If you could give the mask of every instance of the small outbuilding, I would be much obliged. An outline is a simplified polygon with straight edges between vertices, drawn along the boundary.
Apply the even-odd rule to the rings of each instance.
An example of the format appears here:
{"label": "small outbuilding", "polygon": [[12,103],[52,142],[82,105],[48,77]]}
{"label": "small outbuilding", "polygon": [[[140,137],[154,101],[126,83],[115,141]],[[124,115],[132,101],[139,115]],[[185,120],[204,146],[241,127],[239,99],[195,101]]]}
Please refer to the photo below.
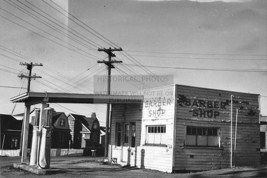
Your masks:
{"label": "small outbuilding", "polygon": [[246,93],[179,85],[173,85],[164,87],[151,89],[143,91],[144,99],[142,104],[112,104],[111,132],[111,139],[109,155],[109,159],[114,163],[125,165],[158,170],[166,172],[185,171],[196,171],[226,168],[234,166],[256,166],[260,164],[260,135],[259,112],[259,94],[254,94]]}

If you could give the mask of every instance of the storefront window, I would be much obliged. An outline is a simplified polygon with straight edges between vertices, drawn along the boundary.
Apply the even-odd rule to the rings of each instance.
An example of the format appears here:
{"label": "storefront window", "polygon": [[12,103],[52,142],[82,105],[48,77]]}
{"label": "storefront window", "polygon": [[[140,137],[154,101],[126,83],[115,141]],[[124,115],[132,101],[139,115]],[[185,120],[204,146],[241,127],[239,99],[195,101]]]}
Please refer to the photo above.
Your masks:
{"label": "storefront window", "polygon": [[166,125],[158,125],[154,126],[147,126],[146,131],[146,142],[144,143],[149,144],[164,144],[164,142],[166,135]]}
{"label": "storefront window", "polygon": [[201,127],[197,127],[187,126],[186,145],[189,146],[205,146],[218,147],[219,145],[219,128],[213,128]]}

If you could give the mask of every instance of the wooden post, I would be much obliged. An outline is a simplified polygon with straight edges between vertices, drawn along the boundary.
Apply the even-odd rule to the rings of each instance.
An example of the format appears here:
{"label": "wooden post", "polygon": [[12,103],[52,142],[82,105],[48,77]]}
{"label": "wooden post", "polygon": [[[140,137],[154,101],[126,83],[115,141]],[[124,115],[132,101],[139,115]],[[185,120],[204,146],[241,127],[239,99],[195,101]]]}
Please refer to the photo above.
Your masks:
{"label": "wooden post", "polygon": [[232,136],[233,136],[232,134],[233,120],[232,116],[233,112],[233,95],[231,95],[231,105],[230,118],[231,122],[230,129],[230,168],[234,167],[233,166],[233,145],[232,140],[233,142],[232,138],[233,140]]}
{"label": "wooden post", "polygon": [[30,108],[31,106],[26,103],[25,104],[25,113],[23,125],[23,137],[22,150],[21,163],[23,163],[27,162],[27,156],[28,142],[29,128],[29,124]]}
{"label": "wooden post", "polygon": [[236,109],[236,115],[235,130],[235,135],[234,150],[234,158],[235,168],[236,166],[236,154],[237,140],[237,129],[238,115],[238,111],[240,110]]}

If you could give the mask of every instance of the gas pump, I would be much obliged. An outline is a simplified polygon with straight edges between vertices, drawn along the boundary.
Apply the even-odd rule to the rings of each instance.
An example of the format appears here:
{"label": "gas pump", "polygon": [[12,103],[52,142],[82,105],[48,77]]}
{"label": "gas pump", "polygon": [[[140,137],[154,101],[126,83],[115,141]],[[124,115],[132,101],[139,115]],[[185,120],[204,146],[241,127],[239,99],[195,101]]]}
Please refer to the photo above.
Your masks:
{"label": "gas pump", "polygon": [[39,129],[38,125],[40,116],[40,109],[35,109],[35,116],[32,117],[31,123],[33,124],[33,130],[32,141],[31,150],[30,161],[30,165],[36,165],[37,161],[37,153],[38,139]]}
{"label": "gas pump", "polygon": [[41,123],[42,123],[40,144],[39,149],[39,154],[38,167],[44,169],[50,168],[50,159],[51,141],[52,117],[53,109],[51,108],[44,108],[45,116]]}
{"label": "gas pump", "polygon": [[33,132],[31,150],[30,161],[30,165],[34,166],[34,165],[38,167],[38,168],[45,169],[50,168],[50,157],[51,143],[52,119],[53,109],[49,107],[44,109],[42,114],[39,109],[35,110],[35,115],[32,120],[33,128]]}

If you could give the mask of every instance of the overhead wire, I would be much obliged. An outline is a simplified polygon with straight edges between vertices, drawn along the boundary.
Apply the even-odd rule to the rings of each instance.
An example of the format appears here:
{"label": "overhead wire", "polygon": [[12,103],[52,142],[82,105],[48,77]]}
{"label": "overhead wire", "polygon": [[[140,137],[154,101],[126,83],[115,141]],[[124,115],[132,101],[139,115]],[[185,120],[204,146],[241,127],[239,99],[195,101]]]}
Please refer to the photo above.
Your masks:
{"label": "overhead wire", "polygon": [[174,59],[183,59],[181,60],[186,59],[193,59],[210,60],[223,60],[232,62],[233,61],[241,61],[239,60],[243,61],[250,60],[248,61],[255,60],[253,61],[257,60],[266,61],[266,59],[260,58],[262,59],[252,58],[247,59],[245,58],[241,58],[243,59],[237,58],[239,59],[235,58],[215,58],[199,57],[183,56],[170,56],[154,55],[141,55],[135,54],[135,56],[145,57],[150,58],[158,58],[165,59],[163,58]]}
{"label": "overhead wire", "polygon": [[[60,13],[67,17],[72,21],[90,33],[94,35],[105,42],[111,45],[112,46],[119,47],[119,46],[105,37],[88,25],[83,22],[67,11],[59,5],[52,0],[49,1],[51,2],[64,12],[64,13]],[[154,75],[154,73],[149,70],[149,69],[145,67],[138,61],[132,56],[128,53],[123,51],[122,54],[128,59],[139,66],[144,72],[150,74],[150,75]],[[50,6],[51,7],[55,9],[60,12],[58,9],[57,9],[52,5],[43,0],[41,0]],[[67,14],[64,14],[65,12]],[[68,16],[65,15],[68,14]],[[72,17],[70,18],[68,17]]]}
{"label": "overhead wire", "polygon": [[[29,62],[31,62],[27,57],[21,54],[16,53],[16,52],[11,50],[7,48],[4,48],[0,46],[0,49],[5,49],[5,51],[6,51],[17,56],[18,57],[23,59],[23,60],[15,59],[17,58],[12,58],[8,56],[4,55],[6,57],[14,60],[15,61],[20,62],[24,60],[28,61]],[[40,71],[44,73],[44,74],[49,76],[52,77],[52,78],[64,83],[73,87],[75,85],[69,82],[70,81],[65,81],[61,79],[55,75],[49,74],[51,73],[44,71],[46,70],[38,69]],[[50,69],[48,67],[47,70],[49,70],[49,71],[54,73],[55,72]],[[62,75],[61,77],[64,78],[66,77]],[[46,68],[46,66],[44,66],[42,67]],[[1,56],[1,52],[0,54]],[[85,89],[84,91],[86,91]]]}
{"label": "overhead wire", "polygon": [[[62,47],[63,47],[87,57],[92,57],[92,54],[89,53],[80,48],[75,46],[71,44],[67,44],[69,45],[73,47],[74,48],[71,48],[68,46],[62,44],[57,41],[53,40],[55,39],[48,38],[44,35],[36,32],[27,27],[16,22],[2,15],[0,15],[0,17],[1,17],[6,20],[17,25],[34,33],[56,44]],[[6,10],[0,7],[0,9],[13,16],[30,25],[48,35],[51,36],[56,39],[64,43],[66,43],[65,41],[60,38],[55,36],[55,35],[50,34],[42,29],[28,22],[14,14],[9,12]],[[80,52],[77,51],[82,51]],[[84,53],[80,53],[82,52],[83,52]],[[93,57],[95,57],[94,55]]]}
{"label": "overhead wire", "polygon": [[149,50],[151,51],[147,50],[146,51],[138,50],[130,50],[126,49],[125,51],[129,52],[130,53],[134,52],[139,53],[145,53],[145,54],[149,53],[156,54],[154,53],[163,54],[170,54],[187,55],[198,55],[203,56],[201,55],[208,56],[233,56],[250,57],[266,57],[267,55],[267,54],[244,54],[228,53],[205,53],[189,52],[181,52],[169,51],[165,51]]}
{"label": "overhead wire", "polygon": [[[101,34],[95,30],[87,24],[80,20],[76,17],[67,11],[58,4],[56,3],[52,0],[50,0],[51,3],[55,5],[55,6],[52,5],[44,0],[41,0],[51,7],[59,12],[63,15],[70,19],[73,22],[88,32],[95,36],[99,39],[110,45],[114,47],[119,47],[118,45],[111,41]],[[58,10],[59,9],[61,10]],[[63,12],[65,13],[62,13]],[[66,15],[67,14],[69,15]]]}
{"label": "overhead wire", "polygon": [[[222,69],[206,68],[197,68],[181,67],[165,66],[160,66],[148,65],[144,65],[147,67],[152,68],[167,69],[171,69],[188,70],[192,70],[209,71],[216,71],[220,72],[218,71],[231,72],[267,72],[267,70],[265,69],[261,70],[255,69]],[[123,65],[136,66],[133,64],[125,64]]]}
{"label": "overhead wire", "polygon": [[[33,7],[34,7],[34,9],[30,7],[22,2],[18,0],[16,1],[18,2],[24,6],[37,14],[47,20],[50,22],[45,24],[51,25],[49,23],[50,23],[59,27],[61,28],[59,29],[54,27],[56,26],[52,26],[52,28],[56,29],[56,31],[68,37],[73,40],[72,36],[69,35],[69,33],[75,37],[80,39],[78,40],[74,40],[83,46],[87,47],[89,49],[94,50],[96,50],[91,47],[92,45],[93,47],[97,48],[99,45],[94,42],[83,35],[76,30],[60,21],[55,18],[49,14],[44,11],[40,8],[31,3],[26,0],[27,3]],[[87,43],[91,45],[89,46],[82,42],[80,41],[84,41]],[[40,20],[42,20],[42,19],[36,16],[35,16],[32,17],[36,19],[36,17]],[[61,33],[63,31],[61,29],[63,29],[65,33]],[[38,12],[42,12],[43,14],[42,14]],[[46,15],[43,15],[44,13]]]}
{"label": "overhead wire", "polygon": [[[105,70],[105,68],[101,67],[97,69],[91,73],[90,73],[87,75],[74,82],[75,85],[78,85],[83,82],[87,79],[90,77],[88,76],[91,76],[95,74],[95,73],[99,73]],[[72,88],[69,88],[71,87],[67,88],[68,90]]]}
{"label": "overhead wire", "polygon": [[0,68],[0,70],[6,72],[11,73],[16,75],[18,74],[7,69]]}
{"label": "overhead wire", "polygon": [[[26,80],[24,77],[22,84],[20,88],[19,94],[21,94],[22,89],[26,89],[28,88],[23,88],[24,83]],[[14,112],[17,105],[17,101],[16,103],[15,101],[14,106],[11,112],[11,114],[12,116]]]}

